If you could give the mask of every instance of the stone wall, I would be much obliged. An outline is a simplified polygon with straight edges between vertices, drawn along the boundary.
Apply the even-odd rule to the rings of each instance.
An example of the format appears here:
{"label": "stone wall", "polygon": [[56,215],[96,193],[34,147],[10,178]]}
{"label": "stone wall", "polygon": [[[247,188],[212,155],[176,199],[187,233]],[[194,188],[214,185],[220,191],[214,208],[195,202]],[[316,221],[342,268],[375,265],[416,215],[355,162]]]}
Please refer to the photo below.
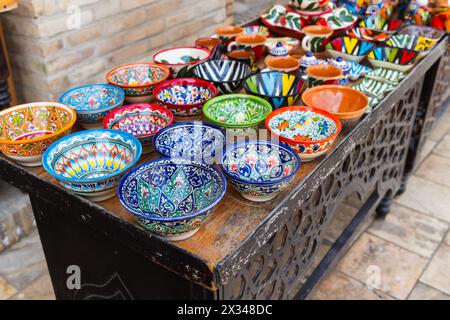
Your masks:
{"label": "stone wall", "polygon": [[1,16],[10,56],[19,100],[23,102],[53,100],[57,99],[60,93],[74,86],[92,83],[104,82],[104,75],[111,67],[131,61],[151,61],[152,54],[160,49],[178,45],[191,45],[196,38],[212,34],[217,24],[231,23],[233,18],[233,0],[20,0],[18,9]]}

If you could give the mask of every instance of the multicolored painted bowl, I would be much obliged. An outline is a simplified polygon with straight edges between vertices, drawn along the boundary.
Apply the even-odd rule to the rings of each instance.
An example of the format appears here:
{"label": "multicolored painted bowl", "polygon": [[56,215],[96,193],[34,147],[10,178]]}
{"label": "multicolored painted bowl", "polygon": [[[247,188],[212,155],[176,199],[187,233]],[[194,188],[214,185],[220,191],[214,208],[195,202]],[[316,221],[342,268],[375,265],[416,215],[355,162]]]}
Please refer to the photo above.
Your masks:
{"label": "multicolored painted bowl", "polygon": [[303,93],[302,98],[303,102],[308,106],[322,109],[332,114],[341,120],[348,124],[354,124],[360,119],[368,107],[368,97],[364,94],[356,90],[349,87],[332,85],[326,85],[324,86],[320,86],[308,89]]}
{"label": "multicolored painted bowl", "polygon": [[380,15],[370,15],[372,16],[368,16],[358,24],[361,27],[379,31],[383,31],[387,33],[393,34],[397,32],[403,21],[394,19],[390,20],[385,17],[381,17]]}
{"label": "multicolored painted bowl", "polygon": [[96,202],[102,201],[113,197],[116,193],[116,188],[123,174],[139,160],[142,152],[142,147],[139,141],[130,134],[116,130],[94,129],[75,133],[61,139],[50,146],[44,154],[42,162],[45,170],[52,176],[58,180],[63,187],[77,194]]}
{"label": "multicolored painted bowl", "polygon": [[226,181],[224,176],[216,167],[184,159],[171,159],[164,158],[142,164],[129,172],[120,183],[118,191],[119,200],[126,209],[135,216],[144,228],[170,241],[178,241],[186,239],[192,236],[199,230],[202,223],[206,220],[223,197],[226,190]]}
{"label": "multicolored painted bowl", "polygon": [[220,94],[228,94],[238,92],[242,89],[243,80],[251,73],[251,67],[242,62],[231,60],[211,60],[202,63],[194,67],[193,72],[196,77],[214,84],[218,89]]}
{"label": "multicolored painted bowl", "polygon": [[158,52],[153,55],[153,61],[158,64],[167,67],[171,71],[173,78],[186,78],[192,76],[192,68],[198,64],[210,59],[211,53],[209,50],[203,48],[195,47],[176,47],[167,49]]}
{"label": "multicolored painted bowl", "polygon": [[273,109],[277,109],[281,107],[294,105],[306,85],[302,78],[297,76],[286,73],[275,71],[272,72],[265,72],[253,75],[247,78],[244,82],[244,87],[247,93],[253,95],[260,97],[268,101],[272,105]]}
{"label": "multicolored painted bowl", "polygon": [[86,129],[97,128],[101,128],[102,126],[103,120],[107,113],[114,109],[123,105],[125,94],[124,90],[118,87],[108,84],[91,84],[93,85],[80,86],[69,90],[63,93],[59,99],[58,102],[72,107],[76,111],[78,123]]}
{"label": "multicolored painted bowl", "polygon": [[336,38],[326,44],[326,49],[329,54],[336,60],[340,55],[347,60],[361,62],[370,51],[374,48],[374,44],[370,43],[370,42],[346,36],[344,37]]}
{"label": "multicolored painted bowl", "polygon": [[372,66],[377,67],[395,70],[403,72],[408,72],[415,64],[419,60],[420,56],[419,52],[414,51],[405,49],[390,47],[384,46],[386,47],[378,47],[373,49],[368,55],[368,59]]}
{"label": "multicolored painted bowl", "polygon": [[381,30],[377,30],[361,27],[355,27],[355,28],[348,30],[346,33],[348,36],[356,38],[363,39],[370,41],[379,42],[384,42],[388,40],[392,35],[392,33],[389,33]]}
{"label": "multicolored painted bowl", "polygon": [[332,146],[336,138],[342,129],[342,125],[338,118],[331,114],[318,108],[302,106],[293,106],[281,108],[272,112],[267,118],[265,123],[268,130],[282,142],[286,143],[292,147],[299,155],[302,161],[306,162],[311,161],[327,152]]}
{"label": "multicolored painted bowl", "polygon": [[130,103],[150,102],[154,86],[166,80],[170,75],[170,70],[165,67],[151,63],[139,62],[122,65],[114,68],[107,73],[106,78],[107,82],[124,89],[126,95],[125,100]]}
{"label": "multicolored painted bowl", "polygon": [[402,27],[398,34],[404,34],[413,35],[430,39],[437,40],[438,40],[445,35],[445,31],[441,30],[428,26],[407,25],[403,27]]}
{"label": "multicolored painted bowl", "polygon": [[300,40],[294,38],[286,37],[280,37],[276,38],[267,38],[265,44],[269,52],[274,48],[276,47],[278,43],[281,43],[283,47],[287,49],[289,53],[292,53],[300,44]]}
{"label": "multicolored painted bowl", "polygon": [[249,25],[243,27],[243,33],[246,34],[260,34],[264,36],[269,36],[270,34],[268,28],[264,26],[258,25]]}
{"label": "multicolored painted bowl", "polygon": [[286,189],[293,179],[300,168],[301,161],[298,155],[288,145],[280,144],[267,140],[249,140],[228,146],[222,156],[221,168],[224,173],[229,179],[232,186],[246,199],[257,202],[263,202],[272,200],[280,192]]}
{"label": "multicolored painted bowl", "polygon": [[170,110],[161,106],[153,104],[136,104],[132,105],[129,105],[116,109],[108,114],[105,118],[103,124],[104,128],[107,129],[119,130],[132,135],[139,139],[143,147],[143,153],[146,154],[153,150],[153,137],[157,132],[173,123],[173,115]]}
{"label": "multicolored painted bowl", "polygon": [[193,122],[185,122],[175,123],[163,129],[156,134],[154,138],[154,146],[156,151],[165,157],[174,158],[182,158],[194,161],[210,164],[214,163],[216,156],[220,155],[223,150],[225,142],[225,135],[219,127],[199,121]]}
{"label": "multicolored painted bowl", "polygon": [[218,89],[212,84],[203,80],[191,78],[180,78],[167,81],[157,86],[154,90],[155,99],[161,104],[165,105],[176,116],[195,116],[201,114],[204,103],[218,95]]}
{"label": "multicolored painted bowl", "polygon": [[386,43],[388,46],[398,48],[406,49],[420,52],[420,54],[423,58],[436,44],[437,40],[427,38],[413,35],[402,34],[398,34],[392,36]]}
{"label": "multicolored painted bowl", "polygon": [[24,166],[41,166],[42,153],[54,142],[69,133],[70,130],[76,121],[76,112],[70,107],[59,103],[49,102],[41,102],[19,105],[5,109],[0,112],[0,150],[6,156],[14,160]]}

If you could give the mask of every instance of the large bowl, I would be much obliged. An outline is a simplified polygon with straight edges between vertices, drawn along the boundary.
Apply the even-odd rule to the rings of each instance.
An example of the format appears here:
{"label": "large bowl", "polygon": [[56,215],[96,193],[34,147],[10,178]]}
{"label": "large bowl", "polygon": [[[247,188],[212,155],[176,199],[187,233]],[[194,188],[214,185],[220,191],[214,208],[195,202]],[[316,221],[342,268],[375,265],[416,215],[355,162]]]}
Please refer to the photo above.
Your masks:
{"label": "large bowl", "polygon": [[131,134],[139,139],[143,147],[143,153],[146,154],[153,150],[153,138],[157,132],[173,123],[173,115],[170,110],[158,105],[150,104],[136,104],[134,105],[129,105],[116,109],[108,114],[105,118],[103,124],[104,128],[118,130]]}
{"label": "large bowl", "polygon": [[373,44],[367,41],[356,39],[358,38],[346,37],[339,37],[341,38],[336,38],[326,44],[326,49],[329,54],[336,60],[340,55],[347,60],[353,61],[360,62],[364,59],[368,52],[374,48]]}
{"label": "large bowl", "polygon": [[62,186],[75,193],[96,202],[112,198],[116,193],[116,188],[123,174],[139,160],[142,150],[140,142],[130,134],[114,130],[94,129],[75,133],[64,138],[51,145],[44,154],[42,161],[44,167],[47,172],[59,181]]}
{"label": "large bowl", "polygon": [[163,129],[156,134],[154,138],[154,144],[155,150],[163,156],[173,158],[182,158],[194,161],[210,164],[214,163],[216,156],[222,153],[225,143],[225,136],[221,129],[213,125],[200,122],[183,122],[179,123],[175,123]]}
{"label": "large bowl", "polygon": [[364,93],[349,87],[330,85],[323,85],[306,90],[303,94],[302,97],[303,102],[308,106],[322,109],[334,115],[339,119],[344,121],[348,124],[354,124],[360,119],[368,107],[368,98]]}
{"label": "large bowl", "polygon": [[420,57],[420,53],[415,51],[405,49],[390,47],[378,47],[373,49],[368,55],[368,59],[372,66],[377,67],[395,70],[403,72],[407,72],[413,67]]}
{"label": "large bowl", "polygon": [[163,66],[151,63],[137,62],[118,66],[109,71],[106,76],[106,80],[111,84],[124,89],[126,96],[126,101],[130,103],[138,103],[149,102],[151,99],[154,87],[158,84],[166,80],[170,75],[170,70]]}
{"label": "large bowl", "polygon": [[409,50],[418,51],[422,57],[426,55],[437,43],[437,40],[427,38],[419,36],[414,35],[402,34],[398,34],[392,36],[386,43],[388,46],[398,48],[407,49]]}
{"label": "large bowl", "polygon": [[194,67],[193,72],[196,77],[214,84],[218,89],[220,94],[227,94],[239,92],[242,88],[243,81],[251,72],[251,67],[242,62],[230,60],[211,60],[202,63]]}
{"label": "large bowl", "polygon": [[158,52],[153,55],[153,61],[158,64],[166,67],[171,70],[173,78],[183,78],[190,77],[192,72],[192,68],[196,65],[202,62],[209,60],[211,55],[210,51],[206,49],[197,47],[176,47],[167,49]]}
{"label": "large bowl", "polygon": [[302,161],[306,162],[311,161],[327,152],[332,146],[335,140],[342,128],[341,122],[333,115],[327,112],[317,108],[302,106],[293,106],[291,107],[286,107],[276,110],[269,115],[266,120],[266,128],[275,136],[292,147],[299,155]]}
{"label": "large bowl", "polygon": [[216,167],[184,159],[162,159],[142,164],[128,173],[120,183],[118,191],[119,199],[123,206],[138,219],[142,226],[151,232],[172,241],[184,240],[194,235],[199,229],[202,223],[207,219],[226,192],[226,182],[224,176]]}
{"label": "large bowl", "polygon": [[252,75],[244,81],[244,87],[247,93],[253,95],[260,97],[268,101],[272,105],[273,109],[277,109],[281,107],[293,105],[296,102],[305,86],[305,83],[301,77],[281,72],[275,71],[273,72],[265,72]]}
{"label": "large bowl", "polygon": [[176,116],[195,116],[201,114],[204,103],[218,95],[218,90],[213,84],[199,79],[187,78],[181,78],[168,81],[161,84],[154,89],[154,95],[156,100],[167,107]]}
{"label": "large bowl", "polygon": [[221,169],[228,178],[234,188],[246,199],[257,202],[263,202],[272,200],[281,191],[287,188],[289,184],[294,178],[300,167],[301,162],[299,156],[289,146],[266,140],[251,140],[233,144],[226,149],[222,157]]}
{"label": "large bowl", "polygon": [[74,108],[77,114],[77,120],[80,125],[87,129],[98,128],[102,127],[103,120],[107,113],[114,109],[123,105],[125,94],[124,90],[116,86],[108,84],[90,84],[92,85],[81,86],[68,90],[62,94],[58,101],[59,102]]}
{"label": "large bowl", "polygon": [[0,150],[6,156],[14,160],[24,166],[40,166],[43,153],[51,144],[68,133],[76,121],[76,114],[74,110],[68,106],[59,103],[49,102],[40,102],[20,105],[6,109],[0,112]]}

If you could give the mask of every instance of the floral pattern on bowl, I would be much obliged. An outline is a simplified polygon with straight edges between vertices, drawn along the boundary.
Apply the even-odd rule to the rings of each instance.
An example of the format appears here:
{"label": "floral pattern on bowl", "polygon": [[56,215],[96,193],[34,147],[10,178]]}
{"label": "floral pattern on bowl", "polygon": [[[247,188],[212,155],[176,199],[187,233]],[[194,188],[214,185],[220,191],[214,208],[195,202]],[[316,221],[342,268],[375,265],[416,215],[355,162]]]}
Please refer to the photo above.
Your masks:
{"label": "floral pattern on bowl", "polygon": [[357,23],[358,17],[350,12],[347,8],[343,7],[338,7],[340,8],[333,9],[333,11],[329,13],[324,14],[321,18],[325,20],[327,25],[336,32],[346,30],[351,28]]}
{"label": "floral pattern on bowl", "polygon": [[326,48],[328,52],[332,57],[336,59],[340,56],[342,56],[348,60],[359,62],[361,62],[368,53],[368,52],[374,48],[373,44],[367,41],[356,39],[358,38],[344,37],[339,37],[341,38],[336,38],[326,44]]}
{"label": "floral pattern on bowl", "polygon": [[158,52],[153,55],[153,61],[156,63],[164,66],[171,70],[172,76],[175,78],[189,78],[192,74],[192,68],[196,65],[210,59],[211,53],[209,50],[203,48],[193,47],[176,47],[174,48],[166,49]]}
{"label": "floral pattern on bowl", "polygon": [[379,67],[389,69],[397,70],[402,72],[406,72],[410,70],[415,64],[418,60],[420,56],[418,52],[410,50],[398,48],[390,47],[378,47],[372,50],[368,55],[369,62],[375,67]]}

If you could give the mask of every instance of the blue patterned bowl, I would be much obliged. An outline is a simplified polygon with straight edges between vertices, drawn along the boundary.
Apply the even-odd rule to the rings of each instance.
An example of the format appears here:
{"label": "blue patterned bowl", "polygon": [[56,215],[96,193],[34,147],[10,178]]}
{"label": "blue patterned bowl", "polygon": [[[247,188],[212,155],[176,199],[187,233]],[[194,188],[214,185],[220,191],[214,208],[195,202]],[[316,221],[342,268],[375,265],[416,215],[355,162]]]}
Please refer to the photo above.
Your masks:
{"label": "blue patterned bowl", "polygon": [[203,222],[207,219],[226,192],[226,181],[224,176],[216,167],[184,159],[171,159],[164,158],[142,164],[126,174],[120,183],[118,190],[119,200],[126,209],[133,214],[146,229],[171,241],[177,241],[187,239],[196,233]]}
{"label": "blue patterned bowl", "polygon": [[222,170],[229,179],[234,188],[245,198],[252,201],[261,202],[269,201],[275,197],[278,193],[286,188],[293,179],[300,168],[301,161],[298,155],[289,146],[266,140],[255,140],[251,141],[244,141],[227,147],[222,157],[222,162],[221,166]]}
{"label": "blue patterned bowl", "polygon": [[90,84],[92,85],[81,86],[68,90],[62,94],[58,101],[63,104],[74,108],[77,115],[78,124],[88,129],[93,128],[101,128],[103,120],[107,113],[116,108],[122,106],[125,96],[124,90],[118,87],[108,84]]}
{"label": "blue patterned bowl", "polygon": [[69,190],[96,202],[112,198],[116,193],[116,187],[124,173],[138,161],[142,152],[142,147],[138,139],[127,133],[114,130],[97,129],[78,132],[61,139],[50,146],[44,154],[42,162],[45,170],[59,181],[61,185]]}
{"label": "blue patterned bowl", "polygon": [[167,127],[158,132],[154,138],[154,147],[157,152],[166,157],[175,158],[182,158],[205,163],[210,164],[214,162],[216,156],[222,153],[225,142],[225,136],[221,129],[213,125],[200,122],[180,122]]}

